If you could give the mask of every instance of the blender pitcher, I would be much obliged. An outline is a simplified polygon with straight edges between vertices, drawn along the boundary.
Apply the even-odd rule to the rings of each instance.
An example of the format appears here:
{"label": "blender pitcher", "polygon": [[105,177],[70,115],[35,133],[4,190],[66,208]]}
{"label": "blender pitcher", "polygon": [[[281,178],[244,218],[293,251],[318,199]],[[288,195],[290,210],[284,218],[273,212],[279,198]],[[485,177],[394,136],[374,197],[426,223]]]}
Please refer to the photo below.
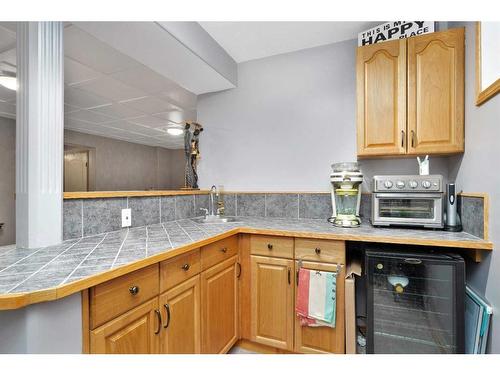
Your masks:
{"label": "blender pitcher", "polygon": [[332,216],[329,220],[333,225],[341,227],[359,227],[361,223],[359,215],[361,196],[361,184],[363,181],[363,176],[357,162],[344,162],[332,164],[333,173],[331,174],[332,194],[332,207],[333,209]]}

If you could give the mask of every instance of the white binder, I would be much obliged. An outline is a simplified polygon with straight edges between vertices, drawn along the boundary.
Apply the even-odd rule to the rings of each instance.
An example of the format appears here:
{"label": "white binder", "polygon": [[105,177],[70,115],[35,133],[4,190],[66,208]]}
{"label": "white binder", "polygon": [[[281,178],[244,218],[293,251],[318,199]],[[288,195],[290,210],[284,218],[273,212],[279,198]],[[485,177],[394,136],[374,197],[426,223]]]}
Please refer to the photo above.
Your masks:
{"label": "white binder", "polygon": [[490,322],[493,311],[492,306],[481,296],[475,291],[467,285],[466,287],[465,308],[465,348],[467,354],[485,354],[487,341]]}

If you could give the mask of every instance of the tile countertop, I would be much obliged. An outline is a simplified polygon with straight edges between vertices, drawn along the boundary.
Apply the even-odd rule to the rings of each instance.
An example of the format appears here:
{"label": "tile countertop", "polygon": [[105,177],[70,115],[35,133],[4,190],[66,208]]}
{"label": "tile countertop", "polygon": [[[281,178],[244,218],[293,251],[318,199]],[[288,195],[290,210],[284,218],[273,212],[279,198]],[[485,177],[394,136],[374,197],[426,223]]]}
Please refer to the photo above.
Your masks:
{"label": "tile countertop", "polygon": [[[455,233],[442,231],[414,229],[377,228],[365,223],[359,228],[337,228],[322,220],[257,218],[253,217],[239,217],[237,222],[221,224],[199,224],[187,219],[134,228],[66,241],[58,245],[35,249],[16,248],[12,246],[0,248],[0,310],[8,307],[2,306],[2,299],[45,290],[60,288],[75,282],[81,287],[72,289],[72,293],[85,289],[99,282],[77,283],[82,280],[89,280],[97,274],[110,273],[110,279],[131,271],[126,266],[143,259],[151,257],[151,264],[179,254],[177,249],[188,246],[187,251],[203,241],[226,234],[245,233],[255,233],[372,242],[428,245],[492,250],[492,243],[464,232]],[[53,299],[62,298],[62,294],[57,293],[19,304],[21,305]],[[111,272],[122,268],[123,272]]]}

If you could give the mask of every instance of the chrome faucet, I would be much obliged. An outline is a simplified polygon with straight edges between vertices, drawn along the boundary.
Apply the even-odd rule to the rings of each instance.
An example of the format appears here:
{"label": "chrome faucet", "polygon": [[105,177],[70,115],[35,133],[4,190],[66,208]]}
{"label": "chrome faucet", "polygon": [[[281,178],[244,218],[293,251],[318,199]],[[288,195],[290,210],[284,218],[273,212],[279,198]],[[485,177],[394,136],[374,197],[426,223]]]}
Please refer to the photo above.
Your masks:
{"label": "chrome faucet", "polygon": [[208,208],[200,208],[200,211],[204,211],[205,217],[192,219],[198,223],[210,223],[215,224],[220,223],[235,222],[235,218],[225,217],[224,214],[224,204],[220,196],[220,194],[216,186],[214,184],[209,191],[209,197]]}
{"label": "chrome faucet", "polygon": [[216,207],[216,206],[218,199],[218,193],[217,189],[215,185],[213,185],[210,190],[209,210],[209,214],[210,216],[214,216],[218,214]]}
{"label": "chrome faucet", "polygon": [[204,208],[200,208],[201,211],[204,211],[205,215],[205,218],[218,218],[222,213],[223,207],[219,209],[219,193],[216,186],[214,185],[213,185],[210,190],[209,197],[209,204],[208,209]]}

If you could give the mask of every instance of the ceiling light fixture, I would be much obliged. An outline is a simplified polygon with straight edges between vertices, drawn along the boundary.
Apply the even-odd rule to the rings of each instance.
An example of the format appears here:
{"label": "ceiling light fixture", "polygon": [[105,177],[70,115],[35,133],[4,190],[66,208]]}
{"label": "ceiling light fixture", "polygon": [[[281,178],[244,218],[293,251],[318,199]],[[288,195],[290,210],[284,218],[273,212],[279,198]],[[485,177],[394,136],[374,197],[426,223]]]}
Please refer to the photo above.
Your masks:
{"label": "ceiling light fixture", "polygon": [[0,71],[0,85],[3,86],[8,89],[13,90],[17,90],[18,86],[16,77],[15,73],[10,72],[6,71]]}
{"label": "ceiling light fixture", "polygon": [[167,133],[174,136],[178,136],[183,134],[184,132],[184,130],[179,128],[168,128],[167,131]]}

